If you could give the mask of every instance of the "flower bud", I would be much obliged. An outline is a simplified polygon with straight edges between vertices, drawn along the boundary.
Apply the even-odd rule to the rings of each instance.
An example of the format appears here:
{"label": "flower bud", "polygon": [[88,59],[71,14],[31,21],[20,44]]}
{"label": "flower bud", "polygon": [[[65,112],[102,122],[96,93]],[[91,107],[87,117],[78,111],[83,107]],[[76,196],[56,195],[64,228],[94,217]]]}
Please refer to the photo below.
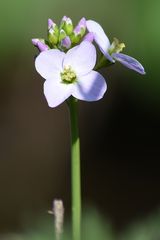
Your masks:
{"label": "flower bud", "polygon": [[59,40],[60,42],[67,36],[65,31],[62,29],[61,28],[59,36]]}
{"label": "flower bud", "polygon": [[76,44],[80,42],[85,33],[86,29],[86,19],[84,18],[82,18],[74,29],[72,35],[70,36],[73,44]]}
{"label": "flower bud", "polygon": [[65,31],[67,35],[71,35],[73,31],[73,27],[72,20],[68,17],[64,16],[62,19],[60,28],[64,30]]}
{"label": "flower bud", "polygon": [[48,19],[48,31],[50,28],[54,28],[55,24],[56,25],[52,20],[53,19]]}
{"label": "flower bud", "polygon": [[86,29],[86,19],[84,18],[82,18],[79,22],[77,26],[75,27],[74,32],[76,35],[80,35],[82,38],[84,36]]}
{"label": "flower bud", "polygon": [[63,40],[62,38],[61,45],[63,48],[68,49],[71,47],[71,41],[69,37],[70,36],[66,36]]}
{"label": "flower bud", "polygon": [[32,44],[39,49],[40,52],[45,51],[49,49],[48,45],[46,45],[44,40],[42,39],[32,39]]}
{"label": "flower bud", "polygon": [[50,19],[48,19],[48,37],[49,41],[52,45],[56,45],[58,43],[59,31],[58,26]]}
{"label": "flower bud", "polygon": [[75,44],[79,43],[81,39],[81,36],[74,33],[72,33],[72,35],[70,37],[72,43]]}

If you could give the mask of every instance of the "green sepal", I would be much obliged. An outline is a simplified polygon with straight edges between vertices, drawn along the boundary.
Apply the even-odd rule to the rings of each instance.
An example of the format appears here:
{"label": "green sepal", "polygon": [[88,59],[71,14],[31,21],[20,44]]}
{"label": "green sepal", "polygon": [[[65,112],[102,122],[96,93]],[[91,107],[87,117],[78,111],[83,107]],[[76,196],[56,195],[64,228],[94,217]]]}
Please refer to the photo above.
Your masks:
{"label": "green sepal", "polygon": [[60,42],[67,36],[66,32],[62,29],[60,31],[59,38],[59,42]]}
{"label": "green sepal", "polygon": [[57,25],[55,25],[53,29],[52,27],[48,32],[48,37],[49,41],[52,45],[56,45],[58,43],[59,35],[59,30]]}

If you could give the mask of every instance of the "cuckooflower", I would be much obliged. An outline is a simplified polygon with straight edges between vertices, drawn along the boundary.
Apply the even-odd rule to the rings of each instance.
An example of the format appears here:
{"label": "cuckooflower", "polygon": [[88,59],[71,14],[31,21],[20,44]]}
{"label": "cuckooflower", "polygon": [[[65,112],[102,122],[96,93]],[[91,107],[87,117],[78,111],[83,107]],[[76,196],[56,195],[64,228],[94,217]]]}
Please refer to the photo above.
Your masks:
{"label": "cuckooflower", "polygon": [[81,44],[69,50],[65,53],[57,49],[52,49],[45,51],[41,52],[36,59],[35,66],[37,71],[42,77],[46,79],[44,83],[44,94],[50,107],[55,107],[65,101],[68,97],[73,96],[78,99],[88,101],[96,101],[102,98],[106,91],[107,87],[105,80],[101,74],[97,72],[92,70],[94,68],[96,61],[96,50],[93,44],[87,41],[83,41]]}
{"label": "cuckooflower", "polygon": [[[112,45],[111,45],[109,40],[101,26],[96,22],[92,20],[87,20],[86,22],[87,28],[89,32],[94,34],[94,39],[101,51],[108,60],[113,63],[116,61],[114,60],[118,61],[125,66],[141,74],[145,74],[145,72],[143,66],[135,59],[127,55],[120,53],[125,45],[124,44],[120,44],[117,41],[112,43]],[[114,51],[113,47],[116,43],[118,46],[118,49],[116,49],[117,46],[115,46],[115,51]]]}

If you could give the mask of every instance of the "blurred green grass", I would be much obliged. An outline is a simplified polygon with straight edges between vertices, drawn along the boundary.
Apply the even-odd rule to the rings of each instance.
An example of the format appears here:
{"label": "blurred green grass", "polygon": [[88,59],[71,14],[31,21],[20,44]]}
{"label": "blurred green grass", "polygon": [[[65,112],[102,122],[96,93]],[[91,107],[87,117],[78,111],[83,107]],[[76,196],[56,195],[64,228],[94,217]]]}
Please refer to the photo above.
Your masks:
{"label": "blurred green grass", "polygon": [[[127,228],[120,232],[115,232],[111,225],[96,211],[92,209],[92,210],[87,211],[87,215],[86,213],[83,220],[83,224],[82,239],[85,240],[156,240],[160,239],[160,213],[159,211],[145,218],[131,224]],[[52,219],[46,218],[48,219],[39,220],[31,226],[22,234],[9,234],[1,236],[0,240],[49,240],[54,239],[53,223]],[[62,239],[65,240],[71,240],[71,235],[67,226],[64,231]]]}

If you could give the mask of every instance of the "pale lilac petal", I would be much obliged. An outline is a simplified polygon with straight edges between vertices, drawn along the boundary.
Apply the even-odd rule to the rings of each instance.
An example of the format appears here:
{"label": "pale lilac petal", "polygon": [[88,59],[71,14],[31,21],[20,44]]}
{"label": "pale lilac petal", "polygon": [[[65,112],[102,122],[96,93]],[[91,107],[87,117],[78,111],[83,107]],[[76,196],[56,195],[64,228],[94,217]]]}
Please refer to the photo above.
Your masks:
{"label": "pale lilac petal", "polygon": [[66,55],[64,59],[63,65],[64,67],[70,65],[78,77],[79,76],[84,75],[88,73],[94,68],[96,61],[96,50],[94,46],[94,45],[87,41],[83,41],[81,44],[69,50]]}
{"label": "pale lilac petal", "polygon": [[63,102],[72,94],[73,84],[68,84],[62,83],[60,77],[56,79],[54,79],[46,80],[44,84],[44,94],[48,103],[49,106],[53,108],[59,105]]}
{"label": "pale lilac petal", "polygon": [[48,79],[52,78],[54,74],[56,74],[60,73],[61,70],[62,72],[62,64],[65,54],[66,53],[59,51],[61,50],[54,49],[50,49],[52,50],[45,51],[40,53],[38,57],[36,58],[35,62],[35,66],[37,71],[43,78]]}
{"label": "pale lilac petal", "polygon": [[91,31],[90,33],[87,33],[83,39],[83,41],[88,41],[92,43],[94,39],[94,35]]}
{"label": "pale lilac petal", "polygon": [[110,42],[104,31],[100,25],[96,22],[92,20],[87,20],[86,22],[87,28],[89,32],[93,32],[94,34],[94,39],[95,41],[101,49],[103,49],[104,52],[107,52],[109,47],[110,47]]}
{"label": "pale lilac petal", "polygon": [[145,74],[145,71],[143,67],[140,62],[139,62],[135,59],[127,55],[120,53],[113,53],[112,56],[114,59],[118,61],[122,64],[128,68],[133,70],[141,74]]}
{"label": "pale lilac petal", "polygon": [[95,71],[91,71],[90,73],[80,78],[75,85],[72,95],[76,98],[81,100],[90,101],[96,101],[102,98],[107,89],[107,85],[105,80],[101,74]]}

